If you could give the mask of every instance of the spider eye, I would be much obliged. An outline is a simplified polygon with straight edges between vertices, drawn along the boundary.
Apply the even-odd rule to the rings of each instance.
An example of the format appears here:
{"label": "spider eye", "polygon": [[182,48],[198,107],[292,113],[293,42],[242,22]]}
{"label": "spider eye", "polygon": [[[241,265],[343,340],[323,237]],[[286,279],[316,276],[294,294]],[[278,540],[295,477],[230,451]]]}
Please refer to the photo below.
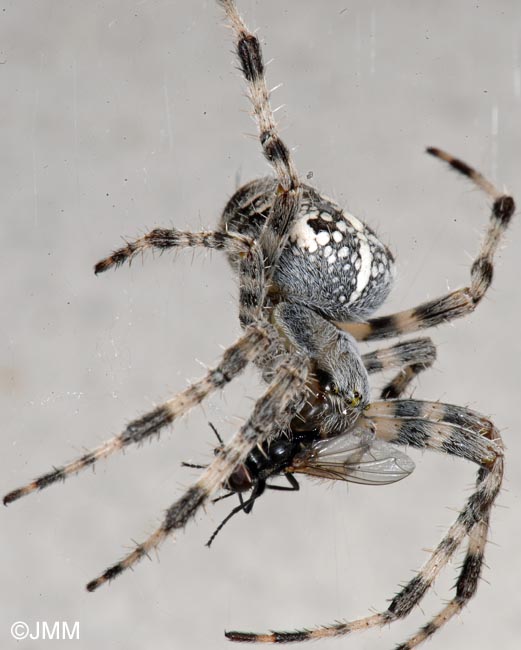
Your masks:
{"label": "spider eye", "polygon": [[354,408],[358,407],[359,405],[362,401],[363,397],[361,393],[355,390],[352,395],[352,397],[348,398],[348,402],[351,407]]}

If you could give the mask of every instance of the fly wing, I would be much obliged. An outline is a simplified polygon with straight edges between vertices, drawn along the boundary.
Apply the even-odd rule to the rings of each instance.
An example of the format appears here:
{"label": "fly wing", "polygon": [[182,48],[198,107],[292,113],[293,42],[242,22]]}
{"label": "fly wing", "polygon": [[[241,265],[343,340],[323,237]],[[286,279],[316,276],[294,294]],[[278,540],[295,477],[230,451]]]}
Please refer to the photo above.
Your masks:
{"label": "fly wing", "polygon": [[414,462],[404,453],[395,446],[374,437],[374,434],[367,432],[351,432],[316,442],[296,455],[288,472],[302,473],[321,478],[339,480],[368,485],[383,485],[396,482],[410,475],[415,467]]}

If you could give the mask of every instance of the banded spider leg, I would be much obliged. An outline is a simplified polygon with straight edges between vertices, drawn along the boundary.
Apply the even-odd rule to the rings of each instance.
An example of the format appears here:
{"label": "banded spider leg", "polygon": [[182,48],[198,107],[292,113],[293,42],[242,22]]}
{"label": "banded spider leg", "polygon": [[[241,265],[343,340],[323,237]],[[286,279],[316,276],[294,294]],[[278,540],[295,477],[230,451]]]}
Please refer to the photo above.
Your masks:
{"label": "banded spider leg", "polygon": [[442,324],[451,320],[462,317],[472,312],[483,298],[492,281],[493,275],[493,259],[502,236],[506,230],[515,211],[515,202],[511,196],[501,192],[477,171],[461,160],[439,149],[431,147],[426,152],[446,162],[455,170],[470,179],[475,185],[489,196],[493,201],[490,219],[480,250],[472,265],[470,286],[462,288],[413,308],[391,315],[374,318],[362,323],[336,323],[340,327],[349,332],[359,341],[365,341],[393,337]]}
{"label": "banded spider leg", "polygon": [[481,571],[488,531],[490,512],[501,487],[503,472],[503,444],[498,432],[490,421],[469,409],[433,402],[422,402],[414,400],[392,400],[372,403],[364,416],[375,425],[377,437],[395,444],[435,450],[471,460],[479,465],[475,488],[455,521],[415,577],[407,583],[393,599],[386,610],[357,620],[309,629],[263,633],[229,631],[225,634],[231,641],[265,643],[288,643],[342,636],[373,627],[381,627],[407,616],[422,599],[441,571],[464,541],[468,539],[467,552],[456,583],[456,594],[435,617],[404,643],[399,646],[400,650],[410,650],[435,632],[463,608],[476,591]]}

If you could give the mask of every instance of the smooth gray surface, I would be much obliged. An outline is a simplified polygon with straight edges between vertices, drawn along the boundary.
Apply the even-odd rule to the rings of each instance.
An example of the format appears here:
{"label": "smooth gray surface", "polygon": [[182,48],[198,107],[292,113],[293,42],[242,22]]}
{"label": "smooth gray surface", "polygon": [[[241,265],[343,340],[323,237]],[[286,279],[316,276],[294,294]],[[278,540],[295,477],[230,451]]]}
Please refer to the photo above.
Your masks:
{"label": "smooth gray surface", "polygon": [[[213,225],[236,184],[267,172],[250,120],[229,37],[215,3],[170,1],[44,2],[11,0],[1,4],[2,221],[2,348],[0,362],[2,426],[0,489],[2,493],[95,445],[203,372],[196,358],[211,364],[238,333],[235,282],[220,255],[166,255],[96,278],[91,265],[121,242],[157,225],[196,229]],[[179,461],[205,462],[214,443],[207,419],[230,436],[259,390],[252,373],[152,443],[1,511],[0,647],[5,648],[219,649],[229,647],[222,629],[289,629],[364,615],[382,606],[424,561],[468,494],[475,474],[471,465],[430,454],[415,454],[417,472],[398,485],[376,488],[320,485],[304,480],[300,494],[270,494],[257,503],[251,517],[236,516],[209,551],[202,546],[231,503],[211,508],[156,557],[91,595],[82,586],[157,526],[162,512],[196,476]],[[238,3],[250,26],[259,28],[269,65],[269,84],[285,84],[273,97],[281,127],[303,177],[312,170],[314,184],[376,228],[397,255],[399,276],[384,313],[414,305],[465,283],[488,215],[488,199],[422,152],[426,145],[445,147],[521,197],[519,153],[521,110],[521,7],[517,0],[417,2],[409,1],[247,2]],[[474,316],[430,333],[439,346],[437,367],[420,379],[413,395],[471,406],[493,417],[509,448],[505,488],[493,513],[492,538],[481,588],[469,608],[430,643],[428,648],[518,648],[521,515],[520,357],[519,224],[517,217],[498,256],[494,286]],[[15,621],[80,621],[80,641],[12,641],[8,628]],[[427,620],[418,608],[406,623],[353,638],[323,642],[324,648],[390,648]],[[457,560],[422,605],[425,615],[437,612],[453,583]]]}

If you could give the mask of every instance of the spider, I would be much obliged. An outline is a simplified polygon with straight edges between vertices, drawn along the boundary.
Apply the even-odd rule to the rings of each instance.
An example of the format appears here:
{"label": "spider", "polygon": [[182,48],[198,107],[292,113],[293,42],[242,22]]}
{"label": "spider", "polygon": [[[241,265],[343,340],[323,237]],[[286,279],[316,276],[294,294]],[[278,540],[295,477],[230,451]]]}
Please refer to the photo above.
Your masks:
{"label": "spider", "polygon": [[[238,376],[249,362],[257,365],[267,386],[246,421],[228,443],[219,445],[214,458],[198,479],[167,511],[160,527],[122,559],[87,584],[90,592],[129,569],[169,536],[186,525],[223,488],[237,493],[252,487],[251,500],[267,478],[301,472],[329,478],[327,456],[335,456],[336,477],[354,480],[355,474],[382,460],[381,483],[405,477],[412,469],[395,446],[410,446],[433,450],[470,460],[478,466],[476,485],[456,519],[418,573],[395,596],[385,610],[357,620],[288,632],[255,633],[231,631],[225,635],[234,641],[283,643],[346,635],[357,630],[384,626],[408,615],[420,601],[459,547],[467,543],[466,555],[456,583],[456,593],[433,619],[399,647],[411,649],[433,634],[463,608],[476,591],[482,566],[491,510],[501,486],[503,474],[503,445],[499,432],[488,419],[465,407],[401,398],[411,381],[434,362],[436,352],[430,338],[417,338],[362,354],[359,343],[395,337],[438,325],[472,313],[492,282],[494,254],[515,210],[514,198],[502,193],[469,165],[437,148],[426,150],[469,179],[492,200],[492,211],[481,248],[472,265],[469,286],[395,314],[374,318],[370,316],[384,303],[393,283],[394,256],[367,225],[300,180],[291,154],[278,132],[270,104],[260,43],[241,18],[233,0],[218,0],[234,33],[239,64],[246,82],[263,152],[276,176],[254,180],[238,190],[228,202],[216,231],[186,232],[158,228],[121,248],[95,266],[96,274],[121,265],[148,249],[202,247],[224,251],[239,279],[239,318],[243,333],[223,354],[221,360],[204,377],[147,414],[131,422],[122,433],[70,463],[49,472],[4,496],[5,505],[61,480],[130,445],[150,438]],[[383,390],[379,400],[370,400],[369,374],[395,368],[399,371]],[[267,455],[277,447],[288,455],[278,464],[268,456],[267,475],[246,472],[259,450]],[[241,476],[248,480],[242,485],[233,481]]]}

